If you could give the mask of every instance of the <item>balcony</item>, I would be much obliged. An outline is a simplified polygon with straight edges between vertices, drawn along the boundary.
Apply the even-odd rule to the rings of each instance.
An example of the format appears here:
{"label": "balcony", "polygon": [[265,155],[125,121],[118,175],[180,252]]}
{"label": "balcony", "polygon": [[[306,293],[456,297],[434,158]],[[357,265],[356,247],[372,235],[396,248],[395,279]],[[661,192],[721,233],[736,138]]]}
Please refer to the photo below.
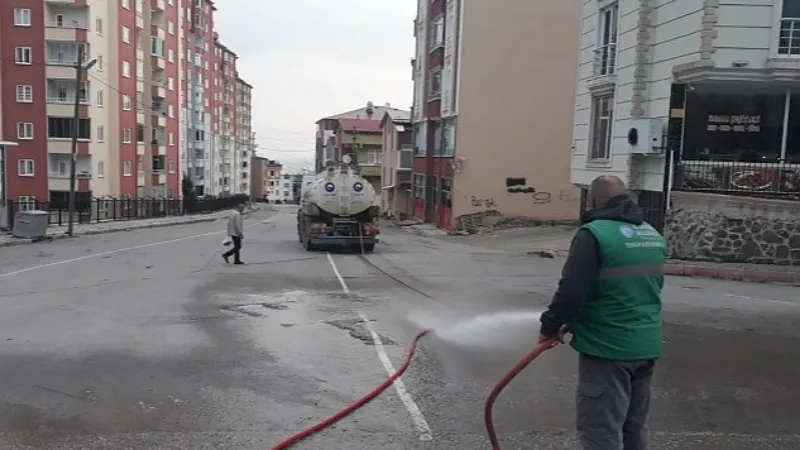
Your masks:
{"label": "balcony", "polygon": [[165,70],[166,65],[165,64],[165,59],[163,56],[157,55],[151,55],[151,66],[154,71],[161,71]]}
{"label": "balcony", "polygon": [[84,50],[84,63],[88,61],[88,56],[90,49],[88,45],[89,44],[74,42],[47,41],[46,46],[45,61],[48,67],[46,68],[47,78],[60,79],[74,79],[75,75],[75,67],[77,64],[79,46],[83,46]]}
{"label": "balcony", "polygon": [[166,5],[165,0],[152,0],[151,5],[151,11],[156,12],[164,12],[166,9]]}
{"label": "balcony", "polygon": [[82,35],[85,39],[85,32],[89,27],[89,8],[84,0],[81,2],[70,2],[66,1],[56,2],[45,2],[44,15],[44,21],[46,28],[46,39],[76,41],[76,30],[84,30]]}
{"label": "balcony", "polygon": [[[49,185],[51,190],[69,190],[70,164],[70,156],[59,154],[48,154],[48,177]],[[79,180],[84,179],[91,179],[92,160],[90,155],[77,155],[76,160],[76,178]]]}
{"label": "balcony", "polygon": [[167,92],[166,88],[163,82],[159,81],[152,81],[152,94],[153,98],[164,99],[166,98]]}

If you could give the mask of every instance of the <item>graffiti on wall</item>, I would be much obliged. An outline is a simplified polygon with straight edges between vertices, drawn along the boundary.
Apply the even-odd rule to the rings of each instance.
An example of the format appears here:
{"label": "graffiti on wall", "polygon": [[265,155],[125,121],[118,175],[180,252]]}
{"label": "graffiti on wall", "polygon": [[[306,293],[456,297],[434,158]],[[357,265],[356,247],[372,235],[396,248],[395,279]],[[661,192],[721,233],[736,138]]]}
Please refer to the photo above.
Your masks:
{"label": "graffiti on wall", "polygon": [[[527,194],[531,196],[533,203],[538,205],[551,203],[555,197],[551,192],[545,191],[538,191],[534,186],[528,185],[526,177],[507,177],[505,181],[507,192],[513,194]],[[557,200],[564,202],[576,202],[580,200],[579,196],[572,189],[562,189],[557,196]]]}
{"label": "graffiti on wall", "polygon": [[471,196],[471,202],[472,206],[482,208],[488,209],[496,207],[497,205],[496,201],[492,197],[484,198],[479,197],[475,196]]}

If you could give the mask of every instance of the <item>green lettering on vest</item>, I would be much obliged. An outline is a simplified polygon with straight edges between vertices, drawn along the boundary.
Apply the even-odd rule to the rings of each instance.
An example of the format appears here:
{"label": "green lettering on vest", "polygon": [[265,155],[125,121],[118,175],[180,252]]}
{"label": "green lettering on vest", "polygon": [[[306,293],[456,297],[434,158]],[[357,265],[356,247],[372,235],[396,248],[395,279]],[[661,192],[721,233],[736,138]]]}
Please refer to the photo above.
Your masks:
{"label": "green lettering on vest", "polygon": [[663,287],[663,266],[665,262],[665,242],[661,235],[648,224],[634,225],[626,222],[610,220],[596,220],[581,226],[593,234],[599,244],[601,263],[597,283],[590,296],[582,306],[578,316],[571,325],[573,336],[571,345],[576,351],[599,358],[628,361],[659,358],[663,351],[661,309],[661,291]]}

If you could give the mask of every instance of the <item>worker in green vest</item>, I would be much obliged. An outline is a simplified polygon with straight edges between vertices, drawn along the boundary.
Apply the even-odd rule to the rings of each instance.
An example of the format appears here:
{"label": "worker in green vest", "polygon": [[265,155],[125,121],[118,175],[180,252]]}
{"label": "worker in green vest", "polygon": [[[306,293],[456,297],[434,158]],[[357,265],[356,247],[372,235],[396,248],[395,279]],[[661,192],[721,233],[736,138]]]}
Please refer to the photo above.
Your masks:
{"label": "worker in green vest", "polygon": [[541,318],[540,342],[555,338],[563,344],[565,332],[573,335],[570,344],[579,354],[579,372],[577,394],[577,428],[583,450],[646,450],[648,446],[648,419],[651,396],[651,384],[656,360],[663,354],[661,293],[664,279],[665,244],[661,234],[644,221],[644,212],[618,177],[602,176],[593,181],[589,190],[590,209],[582,215],[580,228],[574,237],[554,299]]}

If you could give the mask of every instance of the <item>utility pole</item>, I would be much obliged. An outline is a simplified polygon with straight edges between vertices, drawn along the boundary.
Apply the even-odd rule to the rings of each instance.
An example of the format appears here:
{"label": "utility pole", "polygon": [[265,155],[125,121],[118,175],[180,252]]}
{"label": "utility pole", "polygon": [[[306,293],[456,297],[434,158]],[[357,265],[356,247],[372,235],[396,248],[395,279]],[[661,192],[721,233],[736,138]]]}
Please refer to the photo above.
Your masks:
{"label": "utility pole", "polygon": [[71,154],[68,203],[68,226],[67,233],[70,237],[74,235],[74,224],[76,188],[76,168],[77,148],[80,128],[79,124],[80,116],[80,104],[83,78],[86,71],[96,64],[96,58],[84,65],[85,53],[84,44],[79,43],[78,48],[77,61],[75,65],[75,93],[73,119],[73,125],[71,145]]}

